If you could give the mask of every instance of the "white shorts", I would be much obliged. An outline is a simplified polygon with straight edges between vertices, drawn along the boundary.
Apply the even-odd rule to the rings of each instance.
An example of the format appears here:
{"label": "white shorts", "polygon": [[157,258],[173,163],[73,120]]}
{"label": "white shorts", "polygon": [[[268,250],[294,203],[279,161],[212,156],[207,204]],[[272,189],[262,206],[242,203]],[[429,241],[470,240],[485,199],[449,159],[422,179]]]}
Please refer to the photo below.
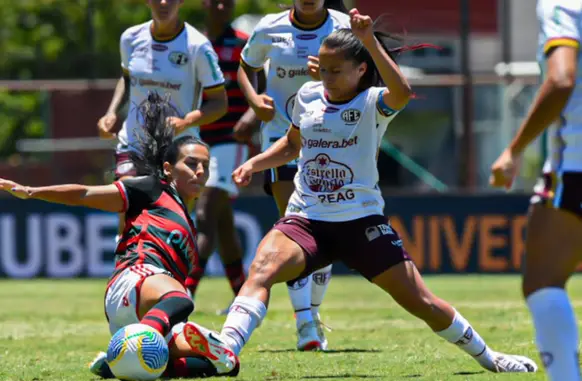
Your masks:
{"label": "white shorts", "polygon": [[[140,288],[147,277],[159,274],[171,275],[168,271],[159,268],[149,264],[137,265],[128,268],[120,273],[106,291],[105,300],[105,313],[109,323],[109,329],[112,336],[120,329],[131,324],[136,324],[140,322],[138,315]],[[170,343],[176,335],[182,333],[183,324],[176,324],[166,337],[166,341]]]}
{"label": "white shorts", "polygon": [[248,146],[237,143],[230,143],[226,144],[220,144],[210,148],[209,176],[205,186],[209,187],[218,188],[228,192],[231,197],[236,197],[239,192],[238,188],[232,179],[232,172],[247,160],[248,156]]}

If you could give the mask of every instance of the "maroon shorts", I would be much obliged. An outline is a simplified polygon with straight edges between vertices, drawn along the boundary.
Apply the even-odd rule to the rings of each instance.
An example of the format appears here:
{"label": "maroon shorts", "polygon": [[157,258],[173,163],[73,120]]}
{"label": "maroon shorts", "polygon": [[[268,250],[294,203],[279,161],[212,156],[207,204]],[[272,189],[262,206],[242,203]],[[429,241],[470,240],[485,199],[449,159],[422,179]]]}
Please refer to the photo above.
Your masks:
{"label": "maroon shorts", "polygon": [[125,152],[115,152],[115,180],[118,180],[123,177],[128,176],[136,176],[137,174],[136,168],[129,155],[129,153]]}
{"label": "maroon shorts", "polygon": [[283,217],[274,225],[273,229],[279,230],[302,247],[306,260],[306,267],[300,278],[305,276],[336,261],[340,261],[370,280],[403,261],[412,260],[406,251],[398,234],[392,227],[385,216],[379,215],[373,215],[354,220],[342,222],[331,222],[311,220],[296,216]]}

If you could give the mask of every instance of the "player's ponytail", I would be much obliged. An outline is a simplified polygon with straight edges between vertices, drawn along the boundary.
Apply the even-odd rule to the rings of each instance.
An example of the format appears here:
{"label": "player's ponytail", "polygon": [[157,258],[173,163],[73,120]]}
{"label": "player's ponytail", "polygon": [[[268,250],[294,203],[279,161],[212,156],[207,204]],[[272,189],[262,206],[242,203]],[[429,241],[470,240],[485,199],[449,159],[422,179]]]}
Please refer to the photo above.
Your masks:
{"label": "player's ponytail", "polygon": [[136,168],[138,176],[145,176],[152,175],[162,179],[164,178],[163,166],[164,162],[168,162],[173,165],[177,162],[180,148],[184,145],[189,144],[198,144],[208,146],[199,139],[192,136],[185,136],[178,139],[174,140],[174,129],[167,125],[167,118],[172,117],[179,117],[177,110],[171,105],[169,94],[163,97],[156,92],[150,92],[146,101],[138,106],[137,113],[141,128],[134,130],[137,146],[132,148],[130,152],[130,157]]}
{"label": "player's ponytail", "polygon": [[[343,28],[335,31],[325,38],[321,45],[331,49],[343,51],[346,59],[354,61],[358,64],[365,62],[367,65],[367,69],[360,81],[358,88],[359,91],[363,91],[372,86],[385,86],[373,60],[371,55],[358,38],[353,33],[350,28]],[[377,29],[379,24],[377,24],[381,17],[374,22],[374,35],[382,47],[392,60],[396,61],[396,57],[402,52],[426,48],[439,48],[433,45],[425,44],[407,45],[403,44],[404,38]]]}

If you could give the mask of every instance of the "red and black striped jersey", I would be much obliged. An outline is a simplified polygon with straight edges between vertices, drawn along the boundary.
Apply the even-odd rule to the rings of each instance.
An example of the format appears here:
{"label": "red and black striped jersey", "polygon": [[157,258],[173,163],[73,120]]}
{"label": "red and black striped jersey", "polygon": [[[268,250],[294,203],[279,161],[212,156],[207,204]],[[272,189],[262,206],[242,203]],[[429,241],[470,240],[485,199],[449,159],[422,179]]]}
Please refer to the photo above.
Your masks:
{"label": "red and black striped jersey", "polygon": [[184,284],[186,279],[198,262],[198,252],[196,244],[196,229],[184,203],[173,186],[153,176],[144,176],[121,180],[114,183],[120,191],[124,199],[125,221],[125,228],[121,239],[117,246],[115,253],[115,268],[111,281],[124,270],[132,265],[150,264],[170,272],[175,279]]}
{"label": "red and black striped jersey", "polygon": [[220,37],[213,41],[211,41],[212,45],[218,56],[218,63],[224,75],[229,104],[227,114],[220,119],[209,125],[201,126],[200,134],[202,139],[211,146],[219,144],[236,142],[233,136],[233,128],[240,118],[247,110],[249,106],[243,94],[238,85],[237,78],[237,72],[239,65],[241,52],[250,36],[229,26]]}

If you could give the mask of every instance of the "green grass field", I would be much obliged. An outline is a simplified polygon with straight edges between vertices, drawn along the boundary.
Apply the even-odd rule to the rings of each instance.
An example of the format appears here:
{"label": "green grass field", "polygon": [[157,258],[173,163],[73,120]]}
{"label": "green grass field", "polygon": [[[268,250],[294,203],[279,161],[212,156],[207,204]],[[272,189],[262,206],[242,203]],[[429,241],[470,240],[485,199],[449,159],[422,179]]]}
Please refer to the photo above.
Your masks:
{"label": "green grass field", "polygon": [[[322,311],[323,318],[334,330],[328,334],[331,352],[325,353],[300,353],[295,351],[295,329],[286,288],[281,285],[275,286],[268,315],[243,352],[241,359],[243,368],[237,380],[533,380],[544,380],[543,373],[524,375],[486,373],[470,358],[454,346],[437,337],[422,323],[406,313],[381,291],[360,277],[333,277]],[[86,367],[96,352],[106,348],[109,336],[103,312],[103,293],[105,281],[84,280],[62,281],[35,280],[31,281],[0,281],[0,381],[75,380],[96,380]],[[437,294],[453,303],[495,350],[527,355],[537,360],[530,318],[519,293],[519,278],[515,276],[436,276],[427,278],[428,284]],[[196,311],[191,318],[208,327],[219,330],[225,317],[215,315],[216,310],[225,307],[232,297],[225,279],[204,279],[199,292]],[[582,278],[574,278],[570,286],[570,294],[582,295]],[[575,299],[575,305],[581,315],[582,299]]]}

